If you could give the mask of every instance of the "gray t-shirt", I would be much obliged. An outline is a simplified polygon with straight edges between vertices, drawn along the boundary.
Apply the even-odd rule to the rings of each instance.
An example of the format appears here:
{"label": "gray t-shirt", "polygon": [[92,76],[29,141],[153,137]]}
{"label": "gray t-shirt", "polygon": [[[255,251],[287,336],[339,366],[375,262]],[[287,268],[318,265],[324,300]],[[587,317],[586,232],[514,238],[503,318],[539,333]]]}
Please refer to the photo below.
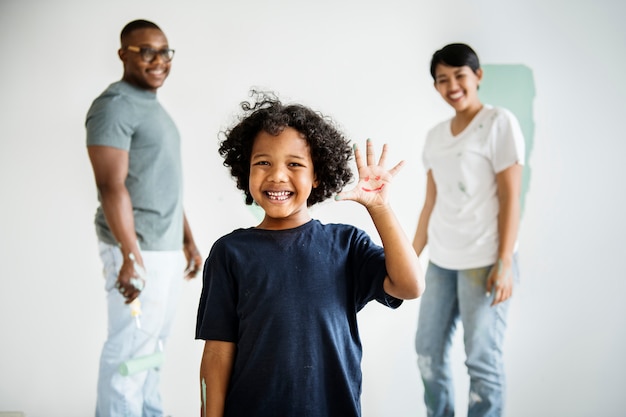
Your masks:
{"label": "gray t-shirt", "polygon": [[[144,250],[177,250],[182,248],[183,236],[182,177],[179,133],[173,121],[158,101],[155,93],[137,88],[123,81],[112,83],[93,103],[86,117],[87,146],[99,145],[112,147],[129,151],[129,170],[125,183],[132,201],[136,233],[140,246]],[[100,205],[96,213],[95,222],[98,238],[102,241],[111,244],[117,244],[106,222],[102,208]]]}

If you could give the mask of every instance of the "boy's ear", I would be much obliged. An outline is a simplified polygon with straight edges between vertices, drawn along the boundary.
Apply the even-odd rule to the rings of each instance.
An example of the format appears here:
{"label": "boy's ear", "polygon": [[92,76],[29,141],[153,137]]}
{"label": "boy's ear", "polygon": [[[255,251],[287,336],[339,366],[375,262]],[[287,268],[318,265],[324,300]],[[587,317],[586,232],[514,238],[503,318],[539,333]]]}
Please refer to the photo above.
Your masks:
{"label": "boy's ear", "polygon": [[314,180],[312,186],[313,188],[317,188],[319,185],[319,181],[318,181],[316,176],[315,175]]}

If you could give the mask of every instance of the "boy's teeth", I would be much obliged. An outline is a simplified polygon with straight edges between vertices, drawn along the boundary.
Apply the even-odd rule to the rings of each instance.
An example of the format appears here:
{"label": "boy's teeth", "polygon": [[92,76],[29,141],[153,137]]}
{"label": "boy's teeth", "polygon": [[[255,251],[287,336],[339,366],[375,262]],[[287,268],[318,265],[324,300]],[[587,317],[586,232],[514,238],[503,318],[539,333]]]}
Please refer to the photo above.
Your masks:
{"label": "boy's teeth", "polygon": [[279,199],[284,199],[288,198],[291,193],[292,192],[286,191],[277,191],[279,192],[273,191],[268,191],[267,193],[269,197]]}

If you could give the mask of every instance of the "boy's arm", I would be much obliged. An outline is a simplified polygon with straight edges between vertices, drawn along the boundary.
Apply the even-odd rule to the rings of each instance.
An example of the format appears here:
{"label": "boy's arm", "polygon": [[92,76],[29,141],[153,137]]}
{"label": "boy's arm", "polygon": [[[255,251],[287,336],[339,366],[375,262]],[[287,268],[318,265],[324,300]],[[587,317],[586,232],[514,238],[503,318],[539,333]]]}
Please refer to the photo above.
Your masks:
{"label": "boy's arm", "polygon": [[384,281],[384,289],[387,294],[399,299],[411,299],[419,297],[423,292],[425,287],[424,276],[417,256],[408,238],[402,229],[391,207],[387,205],[367,208],[379,234],[384,248],[386,269],[388,274]]}
{"label": "boy's arm", "polygon": [[338,194],[337,199],[357,201],[366,207],[380,236],[384,249],[386,266],[388,275],[384,282],[384,289],[387,294],[400,299],[410,299],[419,297],[423,293],[425,286],[424,275],[416,253],[398,221],[388,201],[389,186],[393,177],[401,168],[404,162],[400,162],[390,170],[383,168],[387,153],[387,146],[383,145],[383,149],[378,165],[375,161],[375,155],[372,142],[367,140],[367,163],[364,163],[360,150],[355,146],[355,158],[359,175],[359,182],[354,190]]}
{"label": "boy's arm", "polygon": [[230,342],[207,340],[205,344],[200,369],[201,405],[201,417],[223,417],[226,395],[234,361],[236,345]]}

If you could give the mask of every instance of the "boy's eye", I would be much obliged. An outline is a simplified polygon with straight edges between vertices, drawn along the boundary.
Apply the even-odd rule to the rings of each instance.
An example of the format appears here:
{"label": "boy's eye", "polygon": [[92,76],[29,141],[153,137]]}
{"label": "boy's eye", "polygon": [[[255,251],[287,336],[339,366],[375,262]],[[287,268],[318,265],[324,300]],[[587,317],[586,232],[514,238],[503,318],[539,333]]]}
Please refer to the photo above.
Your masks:
{"label": "boy's eye", "polygon": [[298,167],[302,166],[301,164],[296,162],[293,162],[288,165],[294,167]]}
{"label": "boy's eye", "polygon": [[258,161],[254,163],[252,164],[254,165],[268,165],[270,164],[266,161]]}

